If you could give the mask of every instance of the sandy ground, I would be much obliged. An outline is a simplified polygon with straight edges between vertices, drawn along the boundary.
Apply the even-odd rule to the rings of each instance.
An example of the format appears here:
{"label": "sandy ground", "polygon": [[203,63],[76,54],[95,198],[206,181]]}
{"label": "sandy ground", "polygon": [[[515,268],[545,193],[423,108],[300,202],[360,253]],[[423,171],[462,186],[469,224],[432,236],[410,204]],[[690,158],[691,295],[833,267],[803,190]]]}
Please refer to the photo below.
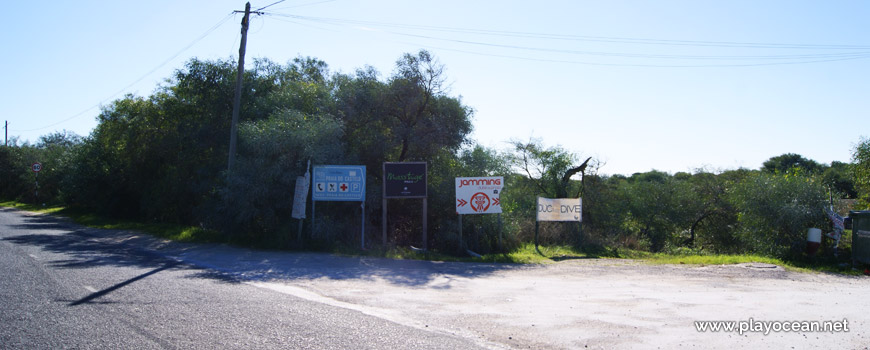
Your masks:
{"label": "sandy ground", "polygon": [[[630,260],[592,259],[569,260],[547,265],[480,264],[409,261],[310,254],[247,252],[232,264],[221,264],[219,257],[233,255],[219,250],[208,252],[195,250],[184,253],[178,258],[212,264],[243,277],[253,285],[385,318],[405,325],[461,335],[493,348],[572,349],[677,349],[681,348],[724,349],[746,348],[761,349],[867,349],[870,344],[870,278],[791,272],[776,266],[764,264],[697,266],[650,265]],[[847,321],[848,332],[745,332],[698,332],[694,321],[750,321]]]}
{"label": "sandy ground", "polygon": [[[317,277],[305,278],[280,278],[254,283],[263,287],[373,314],[406,324],[474,337],[487,346],[516,348],[639,349],[660,348],[665,349],[688,348],[720,349],[741,348],[769,349],[810,348],[866,349],[870,342],[868,316],[870,309],[870,279],[796,273],[765,265],[684,267],[680,266],[654,266],[619,260],[574,260],[550,265],[501,268],[483,265],[444,263],[424,267],[414,266],[392,276],[388,270],[402,268],[400,261],[382,269],[378,263],[359,259],[360,265],[373,264],[371,273],[352,278]],[[694,320],[749,321],[848,321],[849,332],[833,333],[717,333],[696,331]]]}

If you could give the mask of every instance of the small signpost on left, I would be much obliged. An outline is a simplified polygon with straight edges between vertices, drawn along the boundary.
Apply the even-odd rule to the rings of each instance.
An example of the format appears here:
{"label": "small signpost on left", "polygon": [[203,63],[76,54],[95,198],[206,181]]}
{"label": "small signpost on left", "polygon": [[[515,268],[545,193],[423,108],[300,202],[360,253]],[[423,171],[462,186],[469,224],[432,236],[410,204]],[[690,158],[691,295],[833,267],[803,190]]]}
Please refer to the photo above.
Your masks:
{"label": "small signpost on left", "polygon": [[38,191],[39,187],[38,182],[38,177],[39,173],[42,169],[42,164],[39,162],[35,162],[31,165],[31,169],[35,174],[35,202],[37,205],[39,201],[38,198]]}

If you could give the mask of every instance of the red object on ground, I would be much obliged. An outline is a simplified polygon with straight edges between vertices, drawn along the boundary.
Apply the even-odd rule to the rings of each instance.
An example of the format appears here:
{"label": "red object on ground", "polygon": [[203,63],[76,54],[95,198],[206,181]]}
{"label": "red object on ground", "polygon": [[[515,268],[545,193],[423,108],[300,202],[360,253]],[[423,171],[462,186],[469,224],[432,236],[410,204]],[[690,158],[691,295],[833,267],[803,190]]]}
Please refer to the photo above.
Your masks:
{"label": "red object on ground", "polygon": [[820,246],[820,242],[812,242],[808,241],[807,244],[805,252],[810,256],[814,256],[817,252]]}
{"label": "red object on ground", "polygon": [[870,269],[865,268],[864,273],[866,275],[870,275]]}

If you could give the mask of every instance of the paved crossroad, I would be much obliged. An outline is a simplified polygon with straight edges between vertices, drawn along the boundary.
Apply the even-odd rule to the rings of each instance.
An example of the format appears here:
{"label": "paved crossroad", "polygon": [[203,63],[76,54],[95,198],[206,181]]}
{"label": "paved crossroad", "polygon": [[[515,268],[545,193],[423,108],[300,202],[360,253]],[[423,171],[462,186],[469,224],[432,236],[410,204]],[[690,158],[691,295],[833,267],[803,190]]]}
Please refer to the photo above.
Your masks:
{"label": "paved crossroad", "polygon": [[318,349],[438,349],[477,348],[475,344],[454,335],[401,325],[356,311],[315,302],[243,283],[223,273],[197,267],[116,241],[90,234],[87,230],[48,216],[36,215],[0,208],[0,347],[7,349],[51,349],[72,348],[291,349],[303,348]]}

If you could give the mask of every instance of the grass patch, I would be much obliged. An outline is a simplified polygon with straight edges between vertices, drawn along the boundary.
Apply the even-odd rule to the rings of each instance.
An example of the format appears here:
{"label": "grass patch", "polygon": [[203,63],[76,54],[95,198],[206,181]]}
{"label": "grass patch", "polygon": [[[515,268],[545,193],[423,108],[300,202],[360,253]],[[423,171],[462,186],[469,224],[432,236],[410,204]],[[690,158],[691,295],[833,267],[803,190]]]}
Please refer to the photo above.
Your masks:
{"label": "grass patch", "polygon": [[652,264],[665,264],[696,265],[700,266],[709,265],[726,265],[748,263],[763,263],[781,266],[791,271],[809,273],[831,273],[849,275],[863,275],[863,270],[853,270],[850,264],[832,257],[817,257],[813,258],[805,257],[798,260],[788,260],[749,254],[681,254],[653,253],[637,251],[626,251],[622,257],[635,259]]}
{"label": "grass patch", "polygon": [[45,204],[41,205],[23,203],[14,201],[4,201],[0,203],[0,207],[5,207],[14,208],[27,211],[33,212],[50,214],[54,214],[65,209],[65,207],[61,206],[46,206]]}
{"label": "grass patch", "polygon": [[570,246],[540,246],[540,255],[536,250],[534,244],[526,243],[516,250],[511,252],[486,254],[480,257],[473,257],[469,255],[460,256],[440,253],[432,251],[426,252],[408,247],[392,247],[388,249],[375,248],[362,251],[354,247],[340,247],[331,251],[335,254],[350,256],[363,256],[384,257],[392,259],[425,260],[452,262],[504,263],[531,264],[544,264],[573,259],[596,258],[600,256],[579,251]]}
{"label": "grass patch", "polygon": [[0,207],[9,207],[27,211],[56,215],[66,217],[80,225],[99,229],[122,230],[141,231],[157,237],[183,242],[198,242],[203,243],[224,242],[225,238],[217,232],[197,227],[163,223],[147,223],[112,219],[90,213],[61,206],[40,206],[12,201],[0,202]]}
{"label": "grass patch", "polygon": [[64,209],[56,212],[56,214],[68,217],[78,224],[90,227],[102,229],[121,230],[129,230],[145,232],[154,236],[180,242],[197,242],[204,243],[225,242],[224,238],[220,233],[198,227],[164,223],[147,223],[132,221],[127,221],[107,218],[94,214],[68,209]]}

